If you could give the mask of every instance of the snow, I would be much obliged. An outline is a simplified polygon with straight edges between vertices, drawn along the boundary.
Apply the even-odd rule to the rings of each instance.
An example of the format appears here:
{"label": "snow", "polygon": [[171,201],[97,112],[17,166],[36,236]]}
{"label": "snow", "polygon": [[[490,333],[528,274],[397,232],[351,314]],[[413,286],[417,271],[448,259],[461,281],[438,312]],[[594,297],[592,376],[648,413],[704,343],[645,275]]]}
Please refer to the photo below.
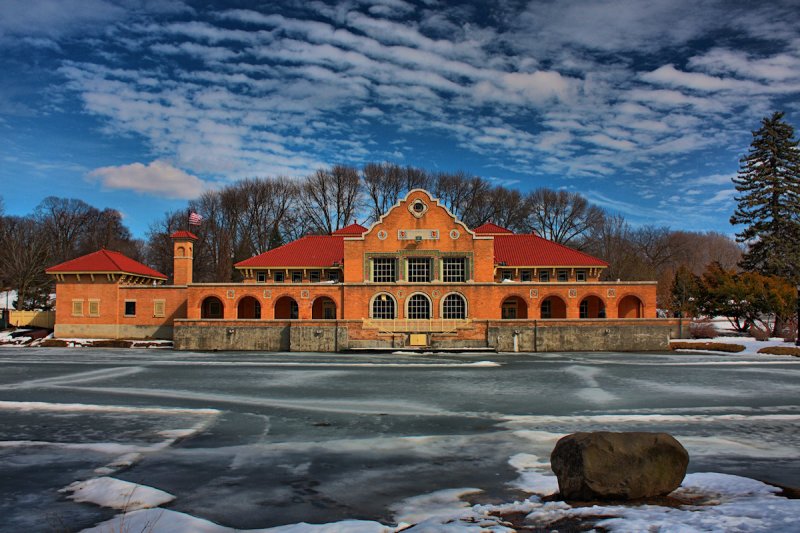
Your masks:
{"label": "snow", "polygon": [[520,477],[510,484],[515,487],[527,492],[544,496],[548,496],[558,492],[558,484],[557,479],[551,472],[549,462],[543,462],[535,454],[520,453],[513,456],[508,460],[509,464],[519,472]]}
{"label": "snow", "polygon": [[158,489],[109,477],[99,477],[80,482],[74,482],[59,492],[68,493],[68,498],[81,503],[92,503],[104,507],[129,511],[156,507],[174,500],[174,496]]}
{"label": "snow", "polygon": [[[734,355],[762,356],[765,354],[759,354],[757,350],[767,347],[774,347],[778,346],[789,347],[795,347],[795,343],[782,341],[784,340],[780,338],[770,338],[769,340],[759,341],[752,337],[741,337],[719,336],[712,339],[675,339],[676,341],[690,343],[702,343],[709,342],[740,345],[745,347],[744,351],[738,352]],[[702,351],[712,353],[718,353],[700,349],[691,351]],[[676,351],[680,352],[688,350],[682,349]]]}

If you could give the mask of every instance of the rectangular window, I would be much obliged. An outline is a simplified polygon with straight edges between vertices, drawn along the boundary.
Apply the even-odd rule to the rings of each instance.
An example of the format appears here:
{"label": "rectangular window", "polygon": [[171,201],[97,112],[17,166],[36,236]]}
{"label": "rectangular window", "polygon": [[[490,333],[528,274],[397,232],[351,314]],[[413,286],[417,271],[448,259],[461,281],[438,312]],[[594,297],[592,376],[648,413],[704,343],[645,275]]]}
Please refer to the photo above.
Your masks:
{"label": "rectangular window", "polygon": [[576,273],[576,281],[583,282],[585,282],[587,278],[585,270],[577,270]]}
{"label": "rectangular window", "polygon": [[542,282],[549,282],[550,280],[550,273],[549,271],[541,270],[539,274],[539,281]]}
{"label": "rectangular window", "polygon": [[579,318],[584,319],[588,318],[588,302],[589,301],[585,300],[579,304]]}
{"label": "rectangular window", "polygon": [[302,272],[300,271],[293,271],[291,275],[292,275],[292,283],[301,283],[302,281]]}
{"label": "rectangular window", "polygon": [[337,282],[339,281],[339,272],[337,271],[329,271],[328,274],[328,278],[330,281]]}
{"label": "rectangular window", "polygon": [[566,270],[558,270],[557,275],[557,280],[560,282],[564,282],[568,281],[568,271]]}
{"label": "rectangular window", "polygon": [[136,317],[136,300],[126,300],[124,303],[124,315],[127,317]]}
{"label": "rectangular window", "polygon": [[100,315],[100,300],[89,300],[88,305],[88,315],[92,317],[96,317]]}
{"label": "rectangular window", "polygon": [[320,273],[319,271],[311,271],[310,274],[310,281],[313,283],[319,283],[321,278]]}
{"label": "rectangular window", "polygon": [[532,280],[532,272],[528,270],[525,270],[521,271],[521,281],[524,282],[531,282]]}
{"label": "rectangular window", "polygon": [[408,270],[408,281],[419,283],[431,281],[431,260],[428,258],[408,258],[407,262]]}
{"label": "rectangular window", "polygon": [[396,260],[393,258],[373,258],[372,263],[373,263],[372,282],[392,282],[396,281]]}
{"label": "rectangular window", "polygon": [[81,300],[73,300],[72,303],[72,316],[83,316],[83,301]]}
{"label": "rectangular window", "polygon": [[265,283],[267,277],[266,272],[260,271],[256,273],[256,281],[259,283]]}
{"label": "rectangular window", "polygon": [[466,260],[463,258],[444,258],[442,261],[442,268],[443,282],[466,282]]}
{"label": "rectangular window", "polygon": [[165,317],[165,300],[154,300],[153,317]]}
{"label": "rectangular window", "polygon": [[274,273],[273,278],[276,283],[283,283],[285,280],[285,273],[282,271],[278,271]]}
{"label": "rectangular window", "polygon": [[510,270],[503,270],[501,276],[502,280],[509,280],[509,281],[513,279],[513,272]]}

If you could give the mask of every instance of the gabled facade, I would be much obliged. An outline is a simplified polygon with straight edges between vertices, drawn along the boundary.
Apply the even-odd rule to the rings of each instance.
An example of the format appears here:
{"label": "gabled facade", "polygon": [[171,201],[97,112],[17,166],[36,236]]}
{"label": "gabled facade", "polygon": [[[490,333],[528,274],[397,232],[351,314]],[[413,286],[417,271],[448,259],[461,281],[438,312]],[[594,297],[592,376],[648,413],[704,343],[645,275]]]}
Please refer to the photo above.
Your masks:
{"label": "gabled facade", "polygon": [[[368,228],[354,224],[328,235],[307,236],[236,264],[245,279],[242,283],[193,283],[191,272],[194,235],[186,231],[173,234],[175,257],[175,286],[162,286],[163,275],[143,276],[144,270],[127,266],[140,274],[116,272],[127,277],[102,282],[112,288],[106,298],[138,301],[159,298],[169,310],[158,317],[146,313],[131,317],[124,306],[114,305],[116,323],[152,327],[174,336],[178,349],[241,349],[326,351],[416,346],[467,349],[482,348],[533,350],[549,346],[544,329],[555,335],[555,327],[582,328],[562,349],[592,349],[579,341],[594,330],[638,326],[656,327],[655,282],[600,282],[606,262],[532,234],[516,234],[491,222],[471,230],[424,190],[413,190]],[[58,278],[57,302],[96,294],[96,278],[65,263],[47,271]],[[57,305],[57,335],[73,332],[91,333],[91,317],[65,316],[64,305]],[[157,285],[145,287],[128,285],[127,279],[153,280]],[[98,336],[107,336],[108,328],[97,327]],[[596,349],[611,348],[606,338]],[[70,268],[70,279],[57,277]]]}

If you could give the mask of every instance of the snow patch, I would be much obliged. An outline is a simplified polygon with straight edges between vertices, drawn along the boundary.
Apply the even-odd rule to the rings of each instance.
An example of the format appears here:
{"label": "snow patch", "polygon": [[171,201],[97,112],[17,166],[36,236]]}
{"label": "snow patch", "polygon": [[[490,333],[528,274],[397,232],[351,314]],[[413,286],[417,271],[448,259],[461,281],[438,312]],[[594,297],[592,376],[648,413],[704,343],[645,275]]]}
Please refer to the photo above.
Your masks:
{"label": "snow patch", "polygon": [[479,488],[458,488],[456,489],[446,489],[408,498],[390,507],[397,522],[418,523],[434,517],[438,520],[457,520],[471,514],[471,505],[461,500],[461,496],[482,492]]}
{"label": "snow patch", "polygon": [[72,483],[58,492],[69,493],[68,498],[81,503],[92,503],[104,507],[129,511],[156,507],[174,500],[175,496],[158,489],[109,477],[100,477],[85,481]]}

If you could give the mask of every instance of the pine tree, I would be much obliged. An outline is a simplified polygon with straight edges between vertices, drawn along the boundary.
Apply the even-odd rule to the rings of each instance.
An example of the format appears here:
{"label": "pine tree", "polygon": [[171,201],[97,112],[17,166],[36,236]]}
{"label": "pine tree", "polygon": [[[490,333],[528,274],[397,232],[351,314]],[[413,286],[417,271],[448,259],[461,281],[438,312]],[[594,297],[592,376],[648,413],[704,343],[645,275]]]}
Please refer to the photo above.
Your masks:
{"label": "pine tree", "polygon": [[740,169],[733,181],[740,195],[736,197],[738,206],[730,220],[732,224],[742,224],[746,226],[742,232],[737,234],[737,241],[748,243],[749,247],[740,264],[744,269],[770,275],[775,275],[800,282],[800,154],[793,127],[782,120],[784,113],[776,112],[771,117],[762,119],[761,128],[753,132],[753,139],[749,152],[740,161]]}

